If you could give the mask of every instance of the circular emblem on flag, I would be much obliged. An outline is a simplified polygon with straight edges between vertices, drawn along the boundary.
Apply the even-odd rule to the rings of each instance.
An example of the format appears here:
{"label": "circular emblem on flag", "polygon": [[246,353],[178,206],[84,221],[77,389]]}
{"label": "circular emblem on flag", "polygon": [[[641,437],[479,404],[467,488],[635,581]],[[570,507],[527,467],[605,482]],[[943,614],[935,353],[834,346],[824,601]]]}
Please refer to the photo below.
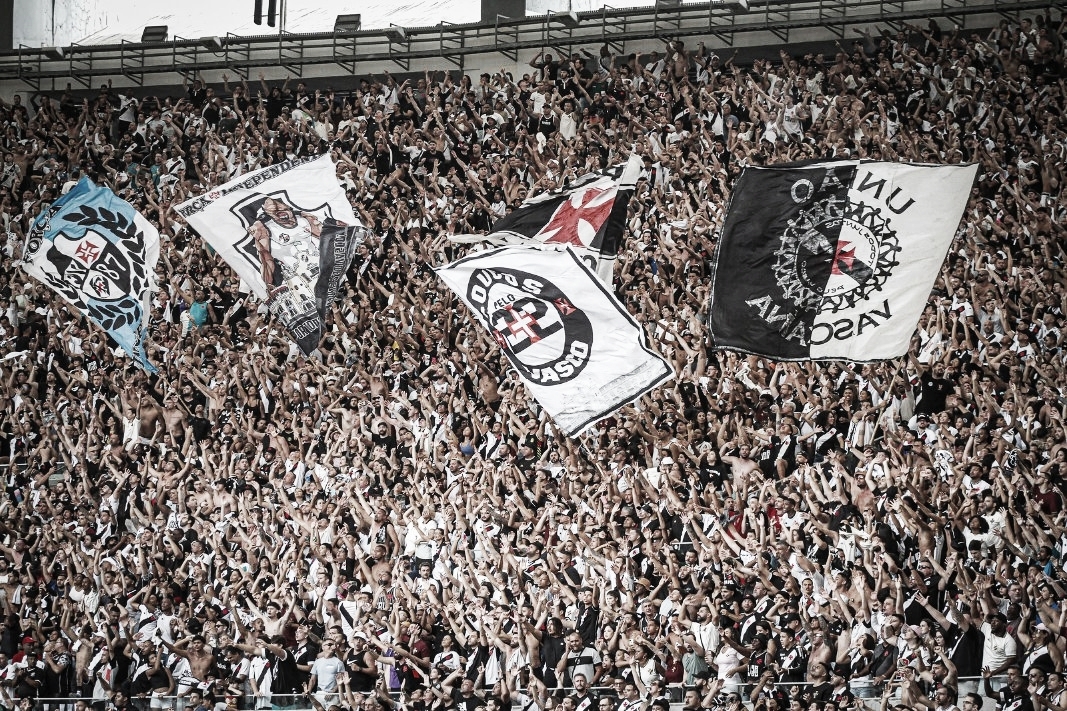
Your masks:
{"label": "circular emblem on flag", "polygon": [[475,269],[468,284],[466,300],[479,311],[494,338],[521,374],[530,382],[546,385],[565,383],[579,375],[588,363],[592,349],[593,331],[589,318],[557,286],[540,276],[514,269]]}
{"label": "circular emblem on flag", "polygon": [[28,241],[24,256],[27,261],[31,261],[34,256],[40,251],[42,244],[42,240],[39,235],[33,235]]}
{"label": "circular emblem on flag", "polygon": [[[878,209],[861,203],[850,204],[846,198],[829,197],[810,204],[796,219],[789,221],[776,254],[774,272],[786,298],[801,308],[814,311],[825,310],[836,312],[854,306],[873,292],[881,289],[897,264],[896,255],[900,250],[898,238]],[[825,270],[826,262],[831,264],[828,279]]]}

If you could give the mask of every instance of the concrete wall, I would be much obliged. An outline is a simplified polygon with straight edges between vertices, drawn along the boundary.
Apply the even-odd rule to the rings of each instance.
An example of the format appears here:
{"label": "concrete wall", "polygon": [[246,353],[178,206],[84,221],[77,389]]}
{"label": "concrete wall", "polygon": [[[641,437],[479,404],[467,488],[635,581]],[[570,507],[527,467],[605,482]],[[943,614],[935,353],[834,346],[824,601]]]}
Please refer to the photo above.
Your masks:
{"label": "concrete wall", "polygon": [[113,9],[116,3],[105,0],[14,0],[12,38],[14,48],[24,45],[32,47],[51,46],[66,46],[79,41],[88,35],[102,30],[119,15],[115,9],[107,10],[110,5]]}

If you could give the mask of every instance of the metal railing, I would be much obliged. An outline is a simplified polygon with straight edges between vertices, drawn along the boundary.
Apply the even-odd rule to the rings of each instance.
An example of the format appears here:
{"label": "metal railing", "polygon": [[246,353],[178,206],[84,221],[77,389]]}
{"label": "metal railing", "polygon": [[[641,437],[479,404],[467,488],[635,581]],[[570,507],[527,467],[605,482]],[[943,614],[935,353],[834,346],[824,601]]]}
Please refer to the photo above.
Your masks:
{"label": "metal railing", "polygon": [[[285,696],[276,694],[272,696],[240,696],[226,695],[226,699],[235,698],[238,702],[238,708],[253,711],[260,709],[283,708],[294,711],[314,708],[307,696]],[[188,711],[187,697],[181,696],[131,696],[131,705],[139,711],[150,711],[154,709],[167,709],[171,711]],[[43,711],[54,710],[69,711],[80,698],[91,705],[109,702],[108,698],[73,697],[69,698],[47,698],[39,697],[34,700],[37,708]],[[738,693],[746,704],[750,706],[749,697],[756,685],[751,683],[730,684],[724,688],[724,693]],[[685,687],[680,684],[671,684],[667,688],[671,703],[671,711],[678,711],[682,706],[681,702]],[[872,696],[858,695],[861,701],[865,699],[875,705],[870,707],[875,709],[886,685],[877,686],[871,685]],[[794,687],[802,689],[811,686],[811,682],[768,683],[767,688],[781,687],[788,694]],[[957,682],[961,685],[969,684],[983,695],[983,677],[960,677]],[[613,687],[599,686],[591,689],[594,693],[602,695],[615,693]],[[1006,683],[1007,676],[998,676],[991,680],[995,689]],[[391,691],[390,696],[396,701],[400,701],[400,691]],[[558,690],[568,694],[574,690],[570,687],[562,687]],[[892,696],[899,699],[899,690]]]}
{"label": "metal railing", "polygon": [[[849,27],[877,24],[899,29],[904,22],[948,18],[965,27],[987,27],[1007,15],[1016,19],[1026,12],[1067,7],[1067,0],[750,0],[747,11],[739,0],[718,0],[711,2],[670,6],[656,2],[647,7],[579,12],[575,23],[569,13],[520,18],[497,17],[496,21],[405,29],[401,38],[384,30],[255,36],[225,35],[219,45],[208,46],[200,40],[177,38],[164,43],[123,42],[115,44],[42,48],[20,47],[17,51],[0,55],[0,83],[21,83],[39,90],[53,90],[69,81],[91,89],[99,79],[114,78],[142,87],[149,75],[179,75],[188,77],[199,71],[225,71],[246,79],[253,70],[270,71],[274,79],[286,72],[323,78],[350,76],[358,71],[380,71],[379,67],[398,67],[404,71],[439,69],[442,58],[463,70],[471,57],[478,57],[479,66],[499,66],[505,57],[518,62],[520,53],[549,48],[563,54],[607,43],[620,53],[626,42],[672,37],[707,36],[722,46],[774,46],[788,42],[822,42],[843,38]],[[159,77],[156,84],[172,82],[174,77]]]}

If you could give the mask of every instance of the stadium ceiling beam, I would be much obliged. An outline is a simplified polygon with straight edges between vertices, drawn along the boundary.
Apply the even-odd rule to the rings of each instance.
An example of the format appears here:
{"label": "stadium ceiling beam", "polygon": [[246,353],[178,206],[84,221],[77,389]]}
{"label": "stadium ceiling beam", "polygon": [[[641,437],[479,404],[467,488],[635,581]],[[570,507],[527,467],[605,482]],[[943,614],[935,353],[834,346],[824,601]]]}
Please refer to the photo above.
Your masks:
{"label": "stadium ceiling beam", "polygon": [[[470,57],[498,55],[519,63],[522,53],[551,47],[569,52],[582,48],[598,49],[606,42],[618,53],[628,44],[666,35],[673,38],[717,37],[735,47],[758,46],[791,41],[832,41],[854,27],[893,26],[932,19],[950,19],[964,25],[982,21],[991,26],[1010,9],[1011,17],[1048,8],[1067,9],[1067,0],[1018,0],[1009,5],[999,0],[751,0],[748,12],[738,12],[731,4],[715,2],[619,9],[606,8],[569,17],[498,18],[491,22],[414,28],[397,27],[346,33],[342,41],[334,32],[243,37],[227,34],[221,52],[207,48],[201,39],[174,39],[158,44],[123,42],[118,44],[51,48],[23,48],[0,55],[0,82],[20,82],[41,90],[60,88],[67,82],[92,83],[98,78],[125,76],[132,84],[143,85],[147,76],[158,75],[158,85],[188,72],[226,71],[247,79],[250,72],[280,65],[299,75],[305,68],[337,66],[337,76],[353,74],[357,64],[370,67],[395,64],[409,71],[414,62],[435,63],[444,58],[458,67],[471,65]],[[318,70],[317,77],[333,76]]]}
{"label": "stadium ceiling beam", "polygon": [[789,43],[789,26],[773,25],[775,26],[768,25],[766,29],[784,44]]}
{"label": "stadium ceiling beam", "polygon": [[387,42],[388,60],[396,64],[405,71],[409,71],[412,57],[410,52],[411,42],[411,37],[407,28],[395,24],[391,24],[382,31]]}
{"label": "stadium ceiling beam", "polygon": [[240,36],[228,32],[225,38],[225,53],[224,57],[228,70],[233,72],[243,80],[248,81],[252,67],[250,47],[245,43],[240,42]]}
{"label": "stadium ceiling beam", "polygon": [[462,71],[464,64],[463,60],[465,56],[462,52],[459,52],[463,45],[463,35],[455,32],[451,30],[452,23],[443,22],[439,25],[440,31],[439,38],[440,58],[448,62],[453,64]]}
{"label": "stadium ceiling beam", "polygon": [[92,77],[88,71],[91,65],[86,59],[76,52],[72,52],[69,56],[71,76],[72,80],[87,88],[91,88],[91,83]]}
{"label": "stadium ceiling beam", "polygon": [[[144,79],[144,71],[147,48],[146,43],[136,43],[123,41],[120,56],[120,64],[119,73],[137,85],[142,87]],[[90,68],[90,75],[93,73]],[[163,43],[153,43],[163,45]],[[91,59],[89,65],[91,68]]]}
{"label": "stadium ceiling beam", "polygon": [[305,47],[302,42],[292,41],[295,36],[282,30],[278,33],[277,52],[278,51],[276,64],[284,68],[293,75],[300,76],[303,63]]}
{"label": "stadium ceiling beam", "polygon": [[355,74],[357,63],[357,43],[355,38],[337,33],[334,38],[333,51],[335,63],[348,73]]}
{"label": "stadium ceiling beam", "polygon": [[[184,78],[190,80],[196,79],[199,63],[200,52],[180,52],[177,50],[178,42],[173,45],[172,61],[175,67],[175,71]],[[184,38],[180,38],[176,36],[175,40],[184,41]]]}
{"label": "stadium ceiling beam", "polygon": [[515,62],[518,62],[518,51],[516,48],[520,41],[520,34],[518,26],[513,22],[509,22],[512,18],[497,13],[494,23],[494,42],[502,55]]}
{"label": "stadium ceiling beam", "polygon": [[847,7],[845,3],[833,0],[820,0],[818,12],[819,16],[827,30],[835,34],[839,38],[843,39],[845,35],[845,26],[842,20],[844,19]]}
{"label": "stadium ceiling beam", "polygon": [[605,44],[618,55],[624,53],[624,43],[618,40],[618,34],[624,31],[626,25],[625,16],[620,16],[609,6],[605,5],[600,11],[599,23],[600,29],[600,43]]}

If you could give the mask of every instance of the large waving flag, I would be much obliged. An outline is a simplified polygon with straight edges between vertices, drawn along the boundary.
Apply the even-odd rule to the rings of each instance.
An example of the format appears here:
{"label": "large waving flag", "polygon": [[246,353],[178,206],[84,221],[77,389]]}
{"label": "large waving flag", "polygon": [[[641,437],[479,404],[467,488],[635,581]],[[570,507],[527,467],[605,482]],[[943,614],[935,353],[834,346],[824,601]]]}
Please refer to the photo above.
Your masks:
{"label": "large waving flag", "polygon": [[322,335],[327,309],[338,297],[357,244],[363,241],[366,231],[352,209],[336,177],[335,166],[328,154],[311,159],[299,159],[280,163],[240,177],[180,205],[177,210],[231,266],[258,297],[266,301],[272,313],[286,326],[303,352],[309,355],[318,345]]}
{"label": "large waving flag", "polygon": [[627,163],[579,177],[560,190],[543,193],[529,199],[513,212],[495,223],[488,235],[465,235],[453,237],[453,241],[462,242],[486,241],[498,245],[525,245],[572,246],[606,285],[612,283],[615,260],[624,235],[628,205],[642,168],[642,161],[636,153],[631,153]]}
{"label": "large waving flag", "polygon": [[82,178],[71,190],[46,209],[35,221],[29,231],[22,266],[25,272],[48,286],[100,327],[145,370],[155,373],[156,369],[147,359],[145,346],[150,296],[155,287],[155,268],[159,253],[159,236],[157,230],[129,204],[106,188],[97,186],[87,178]]}
{"label": "large waving flag", "polygon": [[976,165],[922,165],[859,161],[835,161],[746,168],[736,183],[715,260],[710,313],[711,334],[715,346],[784,360],[839,359],[862,362],[901,356],[907,352],[912,334],[960,221],[976,171]]}
{"label": "large waving flag", "polygon": [[563,431],[572,436],[670,378],[673,373],[667,362],[648,348],[643,330],[572,248],[556,249],[511,246],[474,254],[436,270],[440,277],[460,297],[482,325],[488,329],[532,393]]}

